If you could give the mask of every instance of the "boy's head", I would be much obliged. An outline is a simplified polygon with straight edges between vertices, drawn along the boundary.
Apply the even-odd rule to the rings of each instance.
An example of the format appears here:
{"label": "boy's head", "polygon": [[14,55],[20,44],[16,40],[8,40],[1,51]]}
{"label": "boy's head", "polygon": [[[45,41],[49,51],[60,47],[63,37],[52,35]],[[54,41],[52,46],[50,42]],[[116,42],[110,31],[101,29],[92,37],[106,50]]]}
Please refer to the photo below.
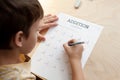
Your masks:
{"label": "boy's head", "polygon": [[[13,47],[12,45],[11,47],[11,42],[17,42],[16,40],[16,36],[18,40],[20,36],[24,36],[27,39],[29,37],[30,31],[31,26],[39,19],[41,19],[43,16],[43,10],[41,6],[38,1],[39,0],[0,0],[0,38],[1,36],[0,41],[0,49],[12,49]],[[19,42],[18,43],[19,45]]]}

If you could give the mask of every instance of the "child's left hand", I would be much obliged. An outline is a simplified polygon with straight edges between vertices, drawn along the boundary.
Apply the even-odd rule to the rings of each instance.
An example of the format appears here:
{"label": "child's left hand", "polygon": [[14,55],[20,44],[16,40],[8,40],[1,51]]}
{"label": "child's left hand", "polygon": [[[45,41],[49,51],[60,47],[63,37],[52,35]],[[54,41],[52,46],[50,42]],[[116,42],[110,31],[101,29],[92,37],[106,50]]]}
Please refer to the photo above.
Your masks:
{"label": "child's left hand", "polygon": [[42,34],[42,32],[46,32],[42,30],[45,30],[52,27],[57,26],[56,20],[57,22],[58,18],[56,15],[47,14],[49,15],[44,16],[42,20],[40,22],[40,30],[38,36],[38,41],[43,40],[44,42],[45,38]]}

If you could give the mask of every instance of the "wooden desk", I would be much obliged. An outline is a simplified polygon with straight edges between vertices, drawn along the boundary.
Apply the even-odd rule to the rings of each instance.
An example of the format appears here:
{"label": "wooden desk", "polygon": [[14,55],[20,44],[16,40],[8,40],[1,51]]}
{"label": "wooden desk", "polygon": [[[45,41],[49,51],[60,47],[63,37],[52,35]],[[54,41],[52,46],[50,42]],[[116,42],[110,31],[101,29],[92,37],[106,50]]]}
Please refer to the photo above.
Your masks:
{"label": "wooden desk", "polygon": [[92,22],[100,25],[104,26],[104,28],[100,37],[89,59],[88,60],[86,65],[84,69],[84,73],[86,78],[86,80],[120,80],[120,0],[81,0],[81,7],[80,5],[79,9],[74,9],[74,1],[76,0],[39,0],[41,3],[44,9],[45,13],[46,14],[50,13],[55,14],[59,14],[57,13],[63,12],[76,17]]}

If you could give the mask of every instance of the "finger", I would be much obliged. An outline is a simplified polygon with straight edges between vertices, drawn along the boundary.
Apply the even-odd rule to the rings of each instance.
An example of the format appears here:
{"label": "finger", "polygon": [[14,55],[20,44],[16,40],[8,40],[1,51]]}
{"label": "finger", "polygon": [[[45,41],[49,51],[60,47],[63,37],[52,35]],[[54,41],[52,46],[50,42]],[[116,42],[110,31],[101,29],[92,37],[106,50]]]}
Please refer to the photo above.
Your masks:
{"label": "finger", "polygon": [[40,40],[45,41],[45,37],[39,33],[38,36],[38,40],[39,40],[42,41]]}
{"label": "finger", "polygon": [[48,17],[52,15],[50,14],[48,14],[43,17]]}
{"label": "finger", "polygon": [[72,40],[68,41],[68,45],[69,43],[73,43],[78,42],[74,39],[70,39]]}
{"label": "finger", "polygon": [[45,21],[47,21],[48,19],[48,21],[53,18],[57,19],[59,18],[55,15],[49,15],[47,16],[46,16],[42,19]]}
{"label": "finger", "polygon": [[54,15],[49,14],[44,17],[48,19],[49,18],[56,17],[58,16]]}
{"label": "finger", "polygon": [[48,23],[53,22],[58,20],[58,17],[51,17],[43,20],[46,20],[43,22]]}
{"label": "finger", "polygon": [[48,23],[44,25],[43,29],[46,29],[52,27],[59,25],[58,24],[54,22],[55,23]]}

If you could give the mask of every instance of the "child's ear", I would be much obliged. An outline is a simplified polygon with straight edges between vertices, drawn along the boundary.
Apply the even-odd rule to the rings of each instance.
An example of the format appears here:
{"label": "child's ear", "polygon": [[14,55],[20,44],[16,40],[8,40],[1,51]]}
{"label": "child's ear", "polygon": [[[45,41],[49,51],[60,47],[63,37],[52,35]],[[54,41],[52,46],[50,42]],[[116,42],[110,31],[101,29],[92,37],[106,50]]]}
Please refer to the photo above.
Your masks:
{"label": "child's ear", "polygon": [[23,40],[24,36],[22,31],[20,31],[16,33],[15,38],[15,42],[16,46],[21,47],[23,46]]}

